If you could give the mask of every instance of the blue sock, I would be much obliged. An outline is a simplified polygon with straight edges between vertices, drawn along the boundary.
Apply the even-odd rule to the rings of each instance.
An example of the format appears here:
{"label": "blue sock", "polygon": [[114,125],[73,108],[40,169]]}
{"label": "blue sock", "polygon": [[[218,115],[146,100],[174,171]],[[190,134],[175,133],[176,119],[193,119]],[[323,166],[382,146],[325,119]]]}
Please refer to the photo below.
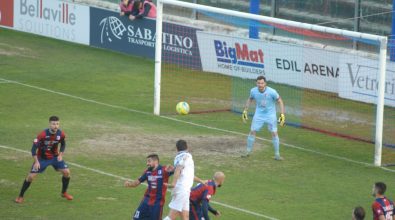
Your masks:
{"label": "blue sock", "polygon": [[255,136],[253,135],[249,135],[247,139],[247,152],[248,154],[251,153],[255,140]]}
{"label": "blue sock", "polygon": [[272,138],[272,142],[274,147],[275,157],[280,157],[279,146],[279,138],[280,137],[276,136]]}

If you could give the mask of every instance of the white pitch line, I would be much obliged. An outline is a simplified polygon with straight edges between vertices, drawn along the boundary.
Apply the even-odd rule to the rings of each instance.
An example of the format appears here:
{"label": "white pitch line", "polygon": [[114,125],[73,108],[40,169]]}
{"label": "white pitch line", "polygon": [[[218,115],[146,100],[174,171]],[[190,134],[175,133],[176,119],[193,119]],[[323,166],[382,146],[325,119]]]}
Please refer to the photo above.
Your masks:
{"label": "white pitch line", "polygon": [[[0,78],[1,80],[16,84],[35,89],[68,97],[75,99],[81,100],[87,102],[105,106],[116,109],[119,109],[131,112],[138,113],[151,116],[155,116],[151,113],[119,106],[97,101],[76,96],[65,93],[43,88],[36,86],[23,83],[17,81]],[[317,151],[305,148],[290,144],[282,142],[281,144],[285,146],[307,152],[327,157],[344,161],[353,163],[358,164],[369,167],[375,167],[375,165],[364,162],[353,160],[348,158],[330,154]],[[228,130],[205,125],[203,125],[167,116],[157,116],[161,118],[178,122],[195,126],[217,131],[244,136],[248,136],[248,134],[235,131]],[[378,167],[381,169],[386,171],[395,173],[395,170],[389,169],[385,167]],[[271,140],[259,137],[256,137],[257,139],[262,140],[267,142],[271,142]]]}
{"label": "white pitch line", "polygon": [[[259,217],[260,217],[271,220],[279,220],[276,218],[272,217],[255,212],[240,208],[230,205],[223,203],[217,202],[212,200],[210,202],[227,208],[242,212]],[[100,174],[116,178],[122,180],[131,180],[131,179],[114,174],[110,173],[100,170],[88,167],[83,165],[68,161],[67,164],[69,164],[76,167],[94,172]],[[0,148],[17,151],[22,153],[29,154],[30,154],[30,152],[16,148],[2,145],[0,145]],[[171,189],[166,191],[171,192]],[[148,185],[145,183],[143,183],[143,185]]]}

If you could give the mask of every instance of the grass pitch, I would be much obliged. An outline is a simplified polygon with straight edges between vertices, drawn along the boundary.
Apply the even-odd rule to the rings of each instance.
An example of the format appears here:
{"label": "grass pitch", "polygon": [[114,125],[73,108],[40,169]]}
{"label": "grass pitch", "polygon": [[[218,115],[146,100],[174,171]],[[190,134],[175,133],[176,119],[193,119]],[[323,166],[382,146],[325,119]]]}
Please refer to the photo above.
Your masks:
{"label": "grass pitch", "polygon": [[[26,203],[19,205],[13,202],[32,163],[31,157],[28,153],[0,147],[0,219],[129,219],[141,200],[145,186],[134,189],[123,188],[123,178],[137,178],[145,169],[145,156],[153,151],[160,154],[162,164],[170,164],[175,153],[174,144],[177,139],[184,138],[190,143],[196,166],[196,174],[202,178],[210,178],[214,171],[221,170],[227,174],[226,182],[213,198],[214,206],[222,212],[222,219],[263,219],[270,217],[277,219],[350,219],[352,208],[361,204],[368,213],[367,219],[371,218],[370,205],[373,199],[370,194],[372,184],[376,181],[385,181],[388,187],[387,197],[394,198],[394,172],[365,165],[372,163],[373,145],[345,140],[290,127],[279,129],[282,143],[281,151],[286,160],[281,162],[272,160],[273,151],[270,141],[258,140],[252,156],[246,160],[238,157],[244,147],[249,125],[242,124],[239,115],[228,112],[182,116],[171,116],[157,117],[152,115],[153,85],[153,73],[154,65],[152,61],[8,30],[0,28],[0,78],[13,81],[0,80],[0,145],[14,148],[28,152],[33,139],[41,129],[47,127],[47,118],[53,114],[60,115],[62,128],[67,134],[67,146],[64,158],[70,164],[72,175],[69,191],[75,198],[72,202],[60,199],[61,177],[50,168],[35,180],[25,195]],[[269,134],[265,131],[259,133],[259,138],[270,139]],[[386,155],[392,155],[392,151],[386,149]],[[167,205],[164,213],[168,212]]]}

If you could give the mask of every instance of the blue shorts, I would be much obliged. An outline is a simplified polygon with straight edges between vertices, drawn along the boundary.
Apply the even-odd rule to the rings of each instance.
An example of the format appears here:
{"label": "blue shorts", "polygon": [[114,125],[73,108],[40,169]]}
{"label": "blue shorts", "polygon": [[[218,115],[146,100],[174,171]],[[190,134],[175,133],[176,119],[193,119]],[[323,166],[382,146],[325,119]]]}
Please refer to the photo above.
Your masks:
{"label": "blue shorts", "polygon": [[34,162],[33,164],[30,172],[33,173],[40,173],[44,172],[46,168],[50,165],[52,165],[52,166],[56,171],[62,169],[67,169],[68,167],[64,160],[60,161],[57,160],[57,157],[54,157],[54,158],[47,160],[43,159],[39,159],[40,167],[40,169],[39,170],[35,170],[34,167]]}
{"label": "blue shorts", "polygon": [[133,220],[162,220],[162,214],[163,206],[161,206],[159,202],[158,202],[153,205],[149,205],[143,200],[140,204],[140,205],[132,217]]}
{"label": "blue shorts", "polygon": [[267,124],[267,127],[270,132],[277,132],[277,122],[276,117],[267,118],[255,117],[254,115],[251,126],[251,131],[256,131],[256,132],[261,130],[264,125]]}

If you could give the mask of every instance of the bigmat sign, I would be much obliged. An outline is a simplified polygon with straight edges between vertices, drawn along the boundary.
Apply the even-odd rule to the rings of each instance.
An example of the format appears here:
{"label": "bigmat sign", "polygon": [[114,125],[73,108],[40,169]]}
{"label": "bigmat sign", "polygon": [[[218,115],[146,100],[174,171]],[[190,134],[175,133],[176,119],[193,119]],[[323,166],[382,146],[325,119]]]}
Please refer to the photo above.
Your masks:
{"label": "bigmat sign", "polygon": [[[377,103],[378,87],[378,61],[365,58],[352,59],[348,56],[345,55],[340,58],[342,60],[339,84],[339,93],[340,97],[370,103]],[[391,106],[395,107],[395,63],[391,62],[387,62],[387,66],[385,86],[385,105]]]}
{"label": "bigmat sign", "polygon": [[[151,19],[140,19],[131,21],[125,16],[119,16],[119,13],[103,9],[91,7],[90,44],[95,47],[104,48],[125,53],[154,59],[155,55],[156,25],[156,21]],[[162,37],[163,45],[162,56],[164,61],[168,61],[172,63],[187,66],[196,69],[201,69],[200,56],[196,36],[197,29],[170,23],[163,23],[163,33]]]}
{"label": "bigmat sign", "polygon": [[14,0],[1,0],[0,3],[0,26],[13,27],[14,15]]}
{"label": "bigmat sign", "polygon": [[32,33],[58,39],[89,45],[89,7],[61,1],[57,0],[14,0],[14,28],[21,31]]}
{"label": "bigmat sign", "polygon": [[337,91],[339,73],[338,58],[340,54],[332,52],[299,46],[279,43],[265,42],[266,41],[231,37],[198,31],[197,33],[202,62],[202,67],[204,71],[214,72],[237,77],[254,79],[259,75],[265,75],[271,81],[301,87],[336,93]]}

